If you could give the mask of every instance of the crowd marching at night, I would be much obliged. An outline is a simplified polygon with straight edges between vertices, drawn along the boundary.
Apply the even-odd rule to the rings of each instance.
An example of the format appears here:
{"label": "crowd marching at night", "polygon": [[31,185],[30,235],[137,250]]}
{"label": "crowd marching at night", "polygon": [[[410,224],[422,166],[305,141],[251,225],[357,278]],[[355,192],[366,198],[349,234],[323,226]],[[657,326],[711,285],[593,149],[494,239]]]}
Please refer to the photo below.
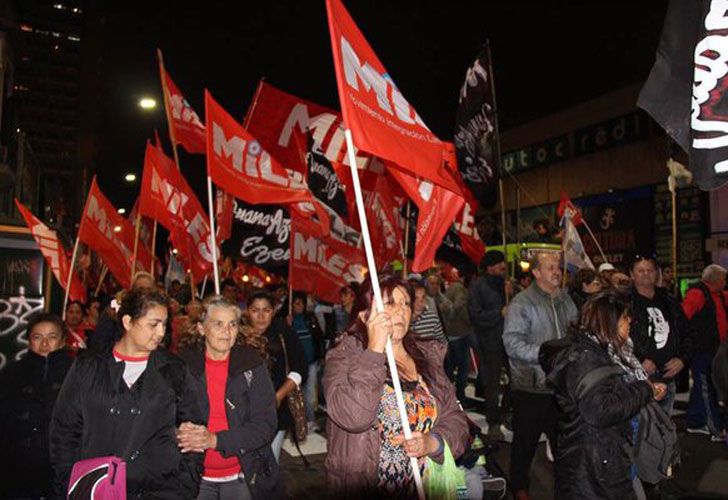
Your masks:
{"label": "crowd marching at night", "polygon": [[[324,498],[481,499],[509,498],[620,499],[694,498],[681,482],[685,436],[728,455],[728,299],[726,266],[706,260],[688,286],[677,282],[676,242],[671,262],[637,248],[629,258],[609,261],[577,205],[564,193],[552,220],[538,220],[527,243],[507,235],[490,49],[487,45],[468,70],[460,94],[454,143],[438,140],[398,89],[340,0],[325,0],[342,114],[285,93],[262,80],[243,123],[236,120],[205,90],[205,113],[197,115],[171,78],[158,51],[159,73],[173,155],[167,157],[160,136],[147,143],[138,202],[128,220],[121,215],[92,180],[71,252],[59,237],[16,198],[17,208],[65,296],[58,313],[38,311],[24,318],[23,351],[0,369],[0,498],[290,499],[295,476],[285,470],[299,457],[309,467],[303,448],[315,437],[325,440],[324,477],[315,490]],[[719,49],[708,44],[697,56],[694,104],[698,108],[713,104]],[[716,130],[698,119],[696,143],[684,148],[699,187],[716,187],[695,165],[709,160]],[[177,145],[189,154],[206,155],[207,186],[191,186],[180,168]],[[638,103],[661,124],[667,118],[651,98],[666,80],[659,58]],[[549,493],[534,486],[534,466],[543,449],[549,463]],[[705,33],[723,36],[725,25],[709,7]],[[690,175],[687,168],[673,161],[670,189]],[[488,204],[493,216],[484,231],[482,208]],[[680,8],[673,5],[667,16],[684,15]],[[154,248],[163,237],[170,249]]]}

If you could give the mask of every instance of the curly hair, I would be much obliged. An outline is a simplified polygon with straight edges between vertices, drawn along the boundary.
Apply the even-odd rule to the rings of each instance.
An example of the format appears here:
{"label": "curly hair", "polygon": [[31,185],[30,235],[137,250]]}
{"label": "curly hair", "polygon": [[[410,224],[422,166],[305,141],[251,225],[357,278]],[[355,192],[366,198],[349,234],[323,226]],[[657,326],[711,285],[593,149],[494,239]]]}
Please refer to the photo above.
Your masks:
{"label": "curly hair", "polygon": [[252,348],[267,358],[266,350],[267,344],[267,339],[263,338],[262,341],[253,334],[253,331],[239,307],[229,301],[223,295],[210,295],[202,303],[203,310],[198,320],[189,324],[188,328],[182,333],[179,343],[180,348],[184,348],[198,350],[204,350],[205,346],[205,341],[204,336],[200,333],[199,326],[204,323],[211,309],[217,307],[235,311],[239,320],[239,329],[235,344],[237,346],[244,346]]}

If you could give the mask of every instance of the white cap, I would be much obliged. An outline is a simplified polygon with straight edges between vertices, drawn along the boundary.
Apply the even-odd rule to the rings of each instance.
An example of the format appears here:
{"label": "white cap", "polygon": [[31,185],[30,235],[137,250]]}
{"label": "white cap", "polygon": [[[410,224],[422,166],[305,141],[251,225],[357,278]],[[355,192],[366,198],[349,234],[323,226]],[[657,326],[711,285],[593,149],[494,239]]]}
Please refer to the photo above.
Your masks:
{"label": "white cap", "polygon": [[611,271],[616,269],[611,263],[605,262],[601,264],[600,264],[598,268],[598,272]]}

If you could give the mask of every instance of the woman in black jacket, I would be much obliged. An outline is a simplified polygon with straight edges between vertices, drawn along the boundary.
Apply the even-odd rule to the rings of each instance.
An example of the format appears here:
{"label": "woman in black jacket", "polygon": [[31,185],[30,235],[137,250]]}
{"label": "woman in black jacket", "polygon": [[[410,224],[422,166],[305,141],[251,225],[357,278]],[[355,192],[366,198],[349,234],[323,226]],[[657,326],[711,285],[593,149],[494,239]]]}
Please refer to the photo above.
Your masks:
{"label": "woman in black jacket", "polygon": [[182,342],[180,356],[186,361],[194,379],[198,398],[201,402],[203,415],[208,416],[206,426],[183,423],[177,437],[183,450],[205,452],[204,469],[198,500],[224,498],[247,498],[271,500],[280,495],[278,465],[272,453],[271,442],[277,430],[275,394],[264,359],[253,349],[244,345],[244,336],[238,333],[250,327],[241,324],[241,312],[239,307],[220,295],[208,297],[204,302],[202,315]]}
{"label": "woman in black jacket", "polygon": [[629,337],[630,322],[628,298],[612,289],[595,295],[583,304],[579,324],[570,341],[553,341],[542,346],[539,356],[548,381],[556,390],[556,397],[561,410],[555,462],[556,499],[615,499],[624,500],[638,498],[641,486],[635,475],[630,452],[636,428],[636,418],[641,408],[653,399],[658,400],[665,396],[666,384],[649,382],[641,365],[632,352],[632,343]]}
{"label": "woman in black jacket", "polygon": [[268,365],[274,388],[278,410],[278,431],[275,436],[272,445],[274,455],[278,461],[286,430],[292,428],[293,420],[286,401],[289,393],[304,383],[307,375],[307,368],[303,346],[298,337],[284,319],[274,317],[274,305],[272,296],[266,291],[262,290],[253,293],[248,297],[247,310],[251,327],[250,332],[246,334],[246,343],[255,346],[268,357]]}
{"label": "woman in black jacket", "polygon": [[197,497],[203,455],[196,453],[181,454],[175,434],[177,427],[184,422],[201,423],[201,415],[191,376],[182,360],[163,349],[157,349],[164,336],[167,319],[167,298],[160,293],[136,290],[126,293],[117,315],[125,332],[119,340],[101,351],[83,353],[77,358],[62,387],[54,409],[50,427],[50,456],[55,475],[56,494],[65,495],[74,462],[97,457],[118,456],[127,463],[127,497],[186,499]]}

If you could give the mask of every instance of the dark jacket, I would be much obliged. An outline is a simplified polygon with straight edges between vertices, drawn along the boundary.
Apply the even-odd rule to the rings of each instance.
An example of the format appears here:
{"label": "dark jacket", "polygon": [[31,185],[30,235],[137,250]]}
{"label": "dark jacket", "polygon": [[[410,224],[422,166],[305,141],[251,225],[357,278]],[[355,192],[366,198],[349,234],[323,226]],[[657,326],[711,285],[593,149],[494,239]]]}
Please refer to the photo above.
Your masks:
{"label": "dark jacket", "polygon": [[713,359],[711,367],[711,375],[716,393],[716,401],[722,405],[724,412],[728,412],[728,341],[724,341],[720,346],[716,354]]}
{"label": "dark jacket", "polygon": [[[302,345],[297,335],[287,324],[284,319],[274,318],[265,334],[268,340],[267,350],[269,357],[269,369],[275,391],[279,389],[287,379],[286,362],[281,337],[285,342],[289,365],[289,371],[297,372],[302,378],[301,386],[306,381],[308,370]],[[278,430],[288,430],[293,422],[287,403],[283,400],[278,409]]]}
{"label": "dark jacket", "polygon": [[[668,359],[675,358],[680,358],[687,367],[693,353],[693,331],[678,301],[663,288],[656,287],[654,299],[660,300],[667,308],[667,320],[671,326],[669,335],[675,337],[667,340],[671,347],[671,352],[667,353]],[[648,333],[649,323],[647,311],[641,304],[643,299],[634,288],[632,294],[632,321],[630,331],[630,336],[634,343],[634,352],[640,361],[647,359],[656,360],[658,350],[654,340]],[[657,370],[662,370],[663,366],[658,362]]]}
{"label": "dark jacket", "polygon": [[[225,457],[237,456],[246,481],[254,499],[273,499],[281,496],[279,470],[270,446],[277,429],[275,392],[264,360],[254,351],[245,347],[236,347],[231,351],[225,392],[226,410],[228,430],[217,432],[217,450]],[[203,349],[183,349],[180,354],[190,370],[203,417],[208,416],[210,411],[205,370],[205,354]]]}
{"label": "dark jacket", "polygon": [[[340,338],[338,344],[327,353],[323,383],[327,406],[327,443],[328,453],[325,463],[328,484],[333,498],[373,498],[370,494],[376,486],[381,440],[377,416],[381,394],[388,375],[386,356],[364,348],[360,341],[350,334],[343,334]],[[461,456],[469,444],[468,419],[458,405],[453,385],[446,375],[443,366],[447,345],[436,341],[417,341],[411,334],[404,338],[407,351],[414,359],[419,371],[437,403],[437,417],[431,431],[438,434],[448,443],[454,458]],[[443,457],[432,457],[439,461]]]}
{"label": "dark jacket", "polygon": [[51,353],[46,357],[28,351],[20,361],[13,363],[4,370],[0,379],[0,468],[4,479],[0,483],[0,497],[14,497],[49,496],[52,491],[52,473],[49,457],[48,431],[54,404],[67,373],[73,361],[67,350],[62,349]]}
{"label": "dark jacket", "polygon": [[492,275],[485,274],[470,284],[468,304],[469,319],[479,340],[480,348],[487,351],[503,350],[502,340],[504,323],[503,308],[505,304],[504,287],[503,279]]}
{"label": "dark jacket", "polygon": [[[693,347],[696,352],[708,353],[714,356],[717,351],[720,343],[720,338],[717,317],[718,311],[712,296],[711,292],[702,281],[689,288],[703,294],[705,300],[705,304],[702,309],[695,313],[689,321],[694,335],[694,342]],[[723,303],[724,310],[728,311],[723,293],[720,291],[719,296]]]}
{"label": "dark jacket", "polygon": [[307,328],[308,328],[312,338],[314,350],[314,360],[317,361],[324,358],[325,352],[325,340],[323,331],[315,314],[305,310],[303,314]]}
{"label": "dark jacket", "polygon": [[556,499],[607,499],[624,500],[636,498],[632,485],[630,470],[631,466],[632,429],[631,420],[654,397],[651,385],[645,381],[626,382],[626,375],[614,374],[602,379],[581,397],[577,397],[577,388],[581,380],[594,369],[605,366],[617,366],[610,358],[605,349],[583,334],[576,334],[572,342],[568,339],[547,343],[542,346],[539,357],[548,382],[555,390],[558,405],[561,409],[555,461]]}
{"label": "dark jacket", "polygon": [[55,487],[58,494],[66,491],[72,466],[78,460],[113,455],[121,458],[127,462],[127,491],[129,497],[162,498],[174,499],[195,497],[198,491],[203,455],[199,453],[180,454],[174,431],[183,422],[202,423],[198,399],[190,374],[182,360],[162,348],[151,352],[146,370],[130,390],[122,379],[124,364],[115,360],[110,347],[102,352],[87,352],[80,355],[69,372],[58,397],[50,426],[50,454],[55,476]]}

